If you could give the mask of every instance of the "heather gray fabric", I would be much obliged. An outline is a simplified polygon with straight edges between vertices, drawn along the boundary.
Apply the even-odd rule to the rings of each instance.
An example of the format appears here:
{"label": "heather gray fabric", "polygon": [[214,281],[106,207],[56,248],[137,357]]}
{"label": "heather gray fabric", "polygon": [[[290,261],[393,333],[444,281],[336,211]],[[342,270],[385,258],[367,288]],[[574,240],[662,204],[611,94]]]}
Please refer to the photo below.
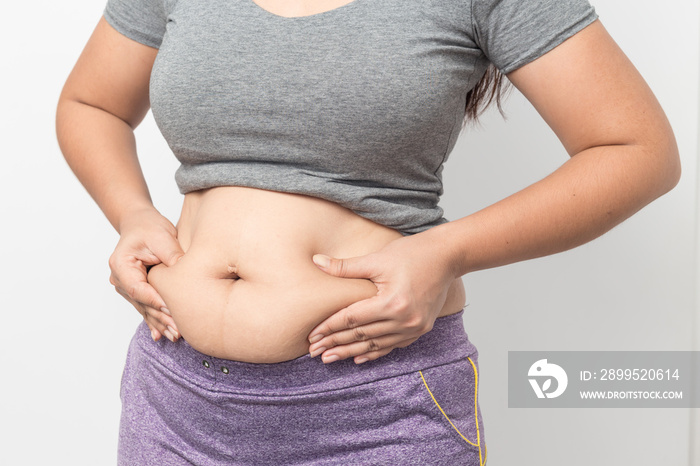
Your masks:
{"label": "heather gray fabric", "polygon": [[266,11],[251,0],[108,0],[103,16],[119,32],[146,45],[159,48],[150,81],[152,113],[162,133],[181,165],[174,176],[181,194],[211,186],[236,185],[317,196],[341,204],[360,215],[409,235],[447,221],[437,203],[443,191],[441,175],[443,166],[455,144],[463,121],[466,95],[483,74],[490,60],[505,74],[536,59],[598,18],[588,0],[357,0],[336,9],[307,17],[285,18]]}
{"label": "heather gray fabric", "polygon": [[426,466],[485,466],[488,460],[488,433],[479,403],[480,383],[477,349],[469,339],[463,324],[463,310],[455,314],[437,318],[432,330],[407,347],[398,348],[378,359],[357,366],[351,358],[327,364],[307,354],[291,360],[273,364],[245,362],[215,358],[196,351],[183,338],[174,343],[164,338],[155,343],[144,320],[139,325],[129,347],[121,382],[122,413],[120,420],[117,466],[363,466],[367,465]]}

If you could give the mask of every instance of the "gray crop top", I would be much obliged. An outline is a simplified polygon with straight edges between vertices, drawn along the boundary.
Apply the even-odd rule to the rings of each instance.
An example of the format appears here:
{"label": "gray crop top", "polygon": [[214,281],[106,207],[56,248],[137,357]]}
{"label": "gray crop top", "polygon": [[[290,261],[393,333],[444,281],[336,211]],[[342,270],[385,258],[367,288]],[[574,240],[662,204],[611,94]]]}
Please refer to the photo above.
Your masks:
{"label": "gray crop top", "polygon": [[366,218],[410,235],[447,221],[438,203],[442,191],[442,167],[456,142],[465,113],[465,95],[484,74],[489,61],[506,74],[542,55],[598,18],[589,0],[357,0],[335,9],[306,17],[285,18],[266,11],[251,0],[107,0],[103,16],[119,33],[159,50],[150,77],[150,99],[153,116],[166,141],[181,164],[174,177],[181,194],[213,186],[236,185],[317,196],[337,203]]}

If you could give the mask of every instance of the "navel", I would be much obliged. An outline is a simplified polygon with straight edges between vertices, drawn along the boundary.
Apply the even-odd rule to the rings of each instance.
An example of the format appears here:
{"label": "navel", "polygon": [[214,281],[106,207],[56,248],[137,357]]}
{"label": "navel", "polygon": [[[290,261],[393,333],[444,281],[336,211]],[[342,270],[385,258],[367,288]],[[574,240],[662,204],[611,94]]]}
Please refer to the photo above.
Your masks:
{"label": "navel", "polygon": [[229,264],[227,267],[227,272],[229,276],[228,278],[235,280],[239,279],[240,278],[238,274],[238,269],[237,265],[233,265]]}

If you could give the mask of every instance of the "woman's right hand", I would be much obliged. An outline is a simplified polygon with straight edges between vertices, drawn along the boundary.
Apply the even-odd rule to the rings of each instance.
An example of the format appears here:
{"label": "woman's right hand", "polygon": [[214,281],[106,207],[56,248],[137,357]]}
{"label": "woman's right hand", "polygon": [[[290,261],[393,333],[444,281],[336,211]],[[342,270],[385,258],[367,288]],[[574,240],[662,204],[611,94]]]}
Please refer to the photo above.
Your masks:
{"label": "woman's right hand", "polygon": [[121,295],[134,306],[143,317],[151,331],[152,338],[156,341],[163,335],[172,341],[177,340],[180,335],[169,311],[160,295],[147,281],[147,266],[163,263],[167,266],[172,266],[183,256],[184,252],[177,238],[177,229],[168,219],[163,217],[154,207],[137,210],[124,215],[119,224],[120,239],[108,262],[111,270],[110,282]]}

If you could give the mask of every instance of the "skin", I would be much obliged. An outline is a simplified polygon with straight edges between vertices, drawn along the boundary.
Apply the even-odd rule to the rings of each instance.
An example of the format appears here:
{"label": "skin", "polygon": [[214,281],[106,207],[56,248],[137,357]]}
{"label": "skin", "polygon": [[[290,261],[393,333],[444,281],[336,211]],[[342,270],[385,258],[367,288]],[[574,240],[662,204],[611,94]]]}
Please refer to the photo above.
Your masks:
{"label": "skin", "polygon": [[[309,351],[308,334],[315,326],[337,310],[377,294],[377,288],[370,280],[342,278],[326,274],[313,264],[312,256],[320,252],[341,257],[352,257],[375,252],[403,235],[366,219],[332,202],[309,196],[236,186],[222,186],[187,193],[177,226],[178,240],[185,253],[174,266],[157,265],[149,270],[148,281],[166,302],[179,331],[191,347],[211,356],[255,363],[272,363],[290,360],[302,356]],[[465,305],[462,280],[455,280],[440,311],[441,316],[457,312]]]}
{"label": "skin", "polygon": [[[598,237],[674,187],[681,175],[676,141],[665,114],[645,82],[598,20],[550,52],[508,75],[508,79],[523,93],[553,130],[572,157],[551,175],[521,191],[474,214],[389,243],[372,253],[344,260],[315,254],[314,261],[320,270],[334,277],[372,280],[378,291],[376,295],[353,303],[332,314],[308,333],[309,351],[326,362],[353,357],[357,364],[380,357],[398,347],[405,346],[431,329],[444,304],[447,292],[457,278],[471,272],[564,251]],[[67,162],[122,237],[110,259],[111,283],[144,317],[156,340],[163,335],[174,340],[180,335],[162,297],[146,280],[146,265],[162,263],[173,267],[185,253],[177,239],[177,229],[154,209],[136,155],[133,131],[148,111],[148,76],[157,50],[126,39],[113,31],[102,18],[62,91],[57,110],[57,136]],[[320,2],[296,2],[297,9],[278,4],[280,16],[318,13]],[[275,5],[270,1],[258,5]]]}
{"label": "skin", "polygon": [[254,0],[254,2],[262,8],[276,15],[286,17],[292,17],[309,16],[338,8],[352,2],[354,0],[316,0],[294,1],[291,2],[287,1],[282,2],[278,0]]}

